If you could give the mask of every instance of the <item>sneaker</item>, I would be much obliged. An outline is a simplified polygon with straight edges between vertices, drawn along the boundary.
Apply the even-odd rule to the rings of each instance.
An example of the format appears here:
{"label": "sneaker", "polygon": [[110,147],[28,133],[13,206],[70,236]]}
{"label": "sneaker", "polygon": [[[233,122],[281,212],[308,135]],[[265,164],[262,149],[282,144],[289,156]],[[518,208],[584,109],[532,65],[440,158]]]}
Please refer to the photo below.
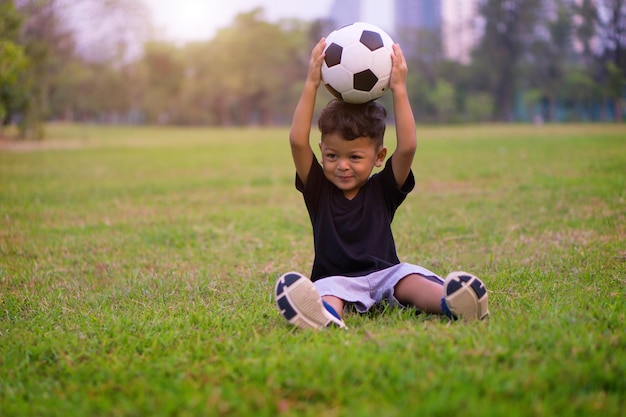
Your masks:
{"label": "sneaker", "polygon": [[275,297],[278,308],[282,315],[292,324],[300,328],[321,329],[327,327],[333,327],[346,328],[344,322],[329,312],[324,306],[322,299],[312,281],[297,272],[290,272],[281,276],[278,280],[275,287]]}
{"label": "sneaker", "polygon": [[488,294],[486,288],[483,283],[478,277],[463,271],[457,271],[449,273],[444,282],[444,287],[445,301],[451,313],[460,318],[481,320],[488,317]]}

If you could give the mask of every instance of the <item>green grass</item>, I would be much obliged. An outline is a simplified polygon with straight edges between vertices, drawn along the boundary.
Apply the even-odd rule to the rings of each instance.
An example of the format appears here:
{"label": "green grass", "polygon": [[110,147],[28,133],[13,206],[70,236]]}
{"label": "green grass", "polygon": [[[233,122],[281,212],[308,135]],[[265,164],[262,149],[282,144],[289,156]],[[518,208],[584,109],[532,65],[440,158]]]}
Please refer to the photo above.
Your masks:
{"label": "green grass", "polygon": [[349,331],[308,332],[291,329],[276,311],[271,294],[278,275],[291,269],[308,273],[312,260],[312,236],[302,198],[293,187],[294,173],[284,129],[224,129],[120,128],[50,125],[48,141],[38,144],[5,144],[0,150],[0,416],[322,415],[327,416],[487,416],[622,415],[626,399],[626,127],[614,125],[419,127],[419,145],[414,167],[417,186],[396,215],[394,226],[400,258],[445,274],[456,268],[480,274],[490,291],[490,321],[477,323],[455,323],[407,310],[381,308],[367,314],[346,316]]}

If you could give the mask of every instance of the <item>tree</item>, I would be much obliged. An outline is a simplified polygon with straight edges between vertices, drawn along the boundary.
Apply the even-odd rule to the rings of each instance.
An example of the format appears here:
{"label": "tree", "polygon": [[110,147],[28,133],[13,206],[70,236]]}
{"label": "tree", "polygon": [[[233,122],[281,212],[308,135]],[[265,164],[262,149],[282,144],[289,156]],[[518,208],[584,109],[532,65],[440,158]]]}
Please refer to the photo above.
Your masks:
{"label": "tree", "polygon": [[28,63],[27,59],[22,48],[11,41],[0,39],[0,135],[2,132],[2,127],[9,123],[9,107],[15,104],[12,98],[19,89],[19,82],[21,74],[26,70]]}
{"label": "tree", "polygon": [[466,98],[465,111],[469,122],[487,122],[493,113],[493,97],[487,94],[478,92],[470,95]]}
{"label": "tree", "polygon": [[624,87],[626,87],[626,78],[623,74],[621,69],[616,66],[615,63],[608,61],[606,65],[608,76],[606,88],[607,96],[612,100],[615,121],[619,123],[622,121],[622,101],[624,93]]}
{"label": "tree", "polygon": [[575,18],[578,23],[574,25],[574,32],[576,40],[583,47],[580,55],[585,66],[589,66],[593,64],[594,58],[594,53],[592,44],[596,35],[597,30],[596,28],[599,21],[598,12],[595,2],[597,0],[582,0],[581,2],[572,4],[572,8]]}
{"label": "tree", "polygon": [[484,32],[480,42],[473,54],[474,72],[493,96],[495,113],[494,117],[498,120],[506,121],[512,119],[512,110],[514,99],[514,94],[518,85],[522,60],[528,51],[528,46],[535,37],[542,4],[541,0],[482,0],[479,4],[479,12],[484,22]]}
{"label": "tree", "polygon": [[[148,34],[148,18],[145,5],[139,0],[20,0],[12,1],[0,0],[0,6],[5,8],[7,4],[14,4],[23,23],[17,33],[17,42],[28,59],[28,64],[20,78],[19,87],[2,93],[4,102],[9,97],[11,101],[4,123],[13,115],[20,114],[20,129],[23,137],[42,138],[44,134],[42,121],[54,118],[72,118],[74,114],[97,112],[111,114],[121,114],[131,107],[127,89],[121,86],[129,61],[139,56],[141,46]],[[91,102],[84,101],[76,92],[81,91],[94,91],[99,88],[104,94]],[[86,87],[85,83],[94,84],[93,88]],[[84,110],[77,108],[80,102]]]}
{"label": "tree", "polygon": [[63,73],[64,64],[72,59],[74,51],[74,40],[71,32],[64,27],[58,13],[58,3],[54,0],[22,0],[17,2],[18,9],[24,16],[24,22],[21,37],[27,55],[31,64],[28,70],[24,81],[29,93],[22,109],[22,117],[20,123],[20,130],[23,137],[38,139],[42,139],[44,135],[43,122],[51,115],[50,100],[51,94],[57,84],[56,78]]}
{"label": "tree", "polygon": [[622,118],[621,102],[624,96],[624,81],[626,78],[626,0],[598,0],[600,4],[600,10],[598,14],[600,24],[598,25],[600,37],[603,47],[602,61],[604,62],[606,91],[608,96],[612,103],[614,111],[615,120],[619,122]]}
{"label": "tree", "polygon": [[527,60],[526,73],[531,84],[542,93],[542,102],[546,104],[544,115],[547,121],[555,120],[556,105],[559,98],[559,94],[562,89],[568,65],[573,57],[572,37],[573,29],[573,12],[568,1],[562,0],[544,0],[544,9],[543,18],[538,27],[543,28],[531,43]]}
{"label": "tree", "polygon": [[606,59],[612,61],[625,77],[626,75],[626,0],[598,0],[600,9],[598,16],[600,23],[598,27]]}
{"label": "tree", "polygon": [[181,84],[185,73],[185,69],[180,58],[180,51],[173,45],[161,42],[152,42],[146,45],[142,64],[142,77],[145,84],[141,100],[143,109],[149,122],[162,124],[179,122],[179,117]]}
{"label": "tree", "polygon": [[[235,124],[272,124],[276,118],[276,111],[282,107],[284,94],[289,94],[294,80],[296,70],[300,65],[300,56],[304,48],[306,32],[298,25],[286,28],[263,21],[263,9],[256,9],[248,13],[239,14],[230,28],[220,30],[210,44],[211,60],[202,64],[202,71],[206,74],[211,74],[214,92],[219,93],[213,95],[213,106],[220,124],[224,125]],[[298,80],[303,76],[297,73]]]}
{"label": "tree", "polygon": [[436,82],[435,88],[432,91],[432,99],[436,109],[437,119],[439,123],[445,123],[449,121],[455,109],[455,95],[454,86],[450,83],[441,79]]}
{"label": "tree", "polygon": [[561,96],[574,112],[574,119],[579,120],[585,118],[590,114],[594,103],[601,102],[602,95],[601,87],[594,81],[588,68],[578,65],[570,66],[564,78]]}
{"label": "tree", "polygon": [[0,0],[0,135],[4,126],[10,123],[12,111],[18,107],[18,97],[24,97],[23,86],[20,82],[23,74],[28,67],[28,61],[23,47],[18,44],[19,40],[19,34],[22,23],[21,18],[11,1]]}
{"label": "tree", "polygon": [[51,0],[56,3],[55,12],[65,28],[71,32],[75,41],[76,52],[84,60],[88,62],[105,62],[117,68],[141,56],[143,46],[150,38],[152,31],[148,6],[145,1],[139,0]]}

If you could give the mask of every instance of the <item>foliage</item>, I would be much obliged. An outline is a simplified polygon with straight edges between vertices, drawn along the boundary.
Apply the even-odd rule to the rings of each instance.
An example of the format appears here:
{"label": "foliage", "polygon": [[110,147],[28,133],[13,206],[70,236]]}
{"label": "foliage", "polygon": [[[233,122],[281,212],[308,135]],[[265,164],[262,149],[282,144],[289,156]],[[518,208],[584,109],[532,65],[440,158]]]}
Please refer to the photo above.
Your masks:
{"label": "foliage", "polygon": [[208,109],[214,113],[213,120],[222,125],[272,124],[276,122],[275,112],[286,110],[284,104],[286,95],[289,102],[293,99],[289,87],[297,80],[301,79],[302,63],[301,56],[309,56],[305,47],[302,24],[291,28],[282,28],[264,21],[262,9],[257,9],[247,13],[243,13],[237,16],[231,27],[219,31],[214,40],[204,45],[198,44],[192,46],[196,52],[194,56],[187,52],[191,65],[185,68],[190,72],[189,86],[200,85],[202,97],[209,104]]}
{"label": "foliage", "polygon": [[[0,27],[9,34],[3,37],[25,53],[29,65],[20,69],[20,81],[1,94],[6,123],[21,120],[24,135],[35,137],[42,136],[40,120],[61,120],[87,122],[199,125],[283,125],[289,123],[305,75],[311,46],[333,28],[329,20],[268,22],[261,8],[239,14],[229,26],[219,31],[213,39],[178,46],[149,35],[150,19],[141,0],[18,0],[18,15],[12,1],[2,0]],[[539,95],[535,110],[546,120],[600,120],[621,117],[619,90],[612,87],[618,75],[608,69],[609,61],[626,78],[625,43],[626,2],[622,0],[479,0],[477,15],[461,25],[476,28],[476,44],[468,63],[445,59],[443,34],[437,31],[403,29],[393,36],[402,44],[410,69],[409,82],[411,102],[419,122],[450,123],[489,119],[498,121],[529,120],[525,99],[530,91]],[[321,92],[320,106],[331,97]],[[613,102],[614,112],[606,111],[609,98]],[[382,97],[381,102],[390,105],[390,99]]]}
{"label": "foliage", "polygon": [[51,93],[58,85],[58,76],[62,74],[67,60],[72,57],[73,47],[73,41],[72,34],[63,28],[55,7],[57,2],[51,1],[24,0],[19,3],[19,11],[26,15],[20,35],[20,41],[29,60],[30,65],[26,67],[20,77],[22,85],[17,94],[12,96],[13,102],[10,107],[13,113],[19,114],[21,135],[29,138],[42,139],[44,135],[42,122],[51,115],[50,99]]}
{"label": "foliage", "polygon": [[148,128],[58,124],[47,127],[47,142],[4,144],[0,151],[0,412],[7,416],[168,416],[172,415],[243,416],[398,416],[402,415],[467,416],[621,416],[626,405],[626,286],[626,171],[626,143],[623,126],[594,124],[527,126],[505,125],[421,128],[414,169],[417,185],[396,215],[393,226],[401,258],[441,273],[462,268],[480,275],[489,288],[491,320],[480,323],[451,323],[438,317],[384,307],[365,315],[346,314],[347,331],[308,332],[291,329],[277,312],[271,296],[276,277],[289,270],[309,271],[312,260],[312,232],[301,195],[295,190],[286,129]]}
{"label": "foliage", "polygon": [[12,1],[2,0],[0,3],[0,38],[15,40],[19,37],[19,33],[21,26],[21,16],[17,11]]}
{"label": "foliage", "polygon": [[467,120],[470,122],[487,122],[490,120],[494,110],[494,106],[492,97],[486,93],[476,93],[467,97],[465,101]]}
{"label": "foliage", "polygon": [[28,66],[28,61],[25,55],[24,48],[18,44],[19,40],[19,34],[22,22],[19,14],[11,1],[0,1],[0,133],[2,132],[2,128],[9,123],[8,115],[17,102],[16,98],[22,94],[23,88],[20,84],[21,76]]}
{"label": "foliage", "polygon": [[557,0],[555,4],[555,18],[551,21],[545,22],[548,37],[535,39],[531,46],[533,59],[529,60],[527,82],[536,86],[536,90],[540,91],[542,96],[547,104],[546,119],[550,121],[555,120],[557,99],[562,97],[561,93],[568,69],[567,64],[573,54],[572,34],[573,18],[569,5],[565,0]]}
{"label": "foliage", "polygon": [[494,117],[499,120],[511,120],[514,100],[514,94],[519,82],[519,72],[521,64],[529,45],[535,38],[527,33],[532,32],[538,24],[541,8],[541,0],[486,0],[480,3],[480,14],[485,18],[485,32],[473,58],[480,71],[484,76],[487,89],[493,94],[496,113]]}
{"label": "foliage", "polygon": [[621,105],[622,98],[626,87],[626,77],[622,71],[612,62],[607,62],[608,81],[606,87],[608,96],[613,100],[614,106],[614,110],[616,121],[621,121],[622,116]]}
{"label": "foliage", "polygon": [[13,91],[20,87],[18,85],[21,73],[27,68],[28,61],[22,48],[10,41],[0,39],[0,132],[4,123],[2,123],[8,113],[6,106],[9,104],[9,99]]}
{"label": "foliage", "polygon": [[604,47],[602,52],[604,56],[605,60],[613,62],[617,67],[621,69],[622,74],[626,77],[626,1],[622,0],[598,0],[599,7],[602,9],[603,13],[598,13],[597,33]]}
{"label": "foliage", "polygon": [[447,123],[447,116],[454,114],[454,88],[452,84],[444,80],[438,80],[433,90],[433,102],[436,106],[436,110],[439,122]]}

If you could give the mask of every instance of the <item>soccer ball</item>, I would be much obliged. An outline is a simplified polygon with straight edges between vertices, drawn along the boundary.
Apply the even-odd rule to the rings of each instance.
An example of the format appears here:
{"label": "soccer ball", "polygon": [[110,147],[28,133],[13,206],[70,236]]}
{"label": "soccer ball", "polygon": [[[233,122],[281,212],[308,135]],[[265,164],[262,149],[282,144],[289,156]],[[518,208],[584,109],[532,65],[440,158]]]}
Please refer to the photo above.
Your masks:
{"label": "soccer ball", "polygon": [[326,38],[325,58],[322,64],[322,79],[327,89],[336,97],[346,102],[353,103],[363,103],[374,100],[380,97],[388,90],[392,65],[391,57],[393,41],[391,37],[381,29],[374,25],[362,22],[356,22],[337,29],[329,34]]}

